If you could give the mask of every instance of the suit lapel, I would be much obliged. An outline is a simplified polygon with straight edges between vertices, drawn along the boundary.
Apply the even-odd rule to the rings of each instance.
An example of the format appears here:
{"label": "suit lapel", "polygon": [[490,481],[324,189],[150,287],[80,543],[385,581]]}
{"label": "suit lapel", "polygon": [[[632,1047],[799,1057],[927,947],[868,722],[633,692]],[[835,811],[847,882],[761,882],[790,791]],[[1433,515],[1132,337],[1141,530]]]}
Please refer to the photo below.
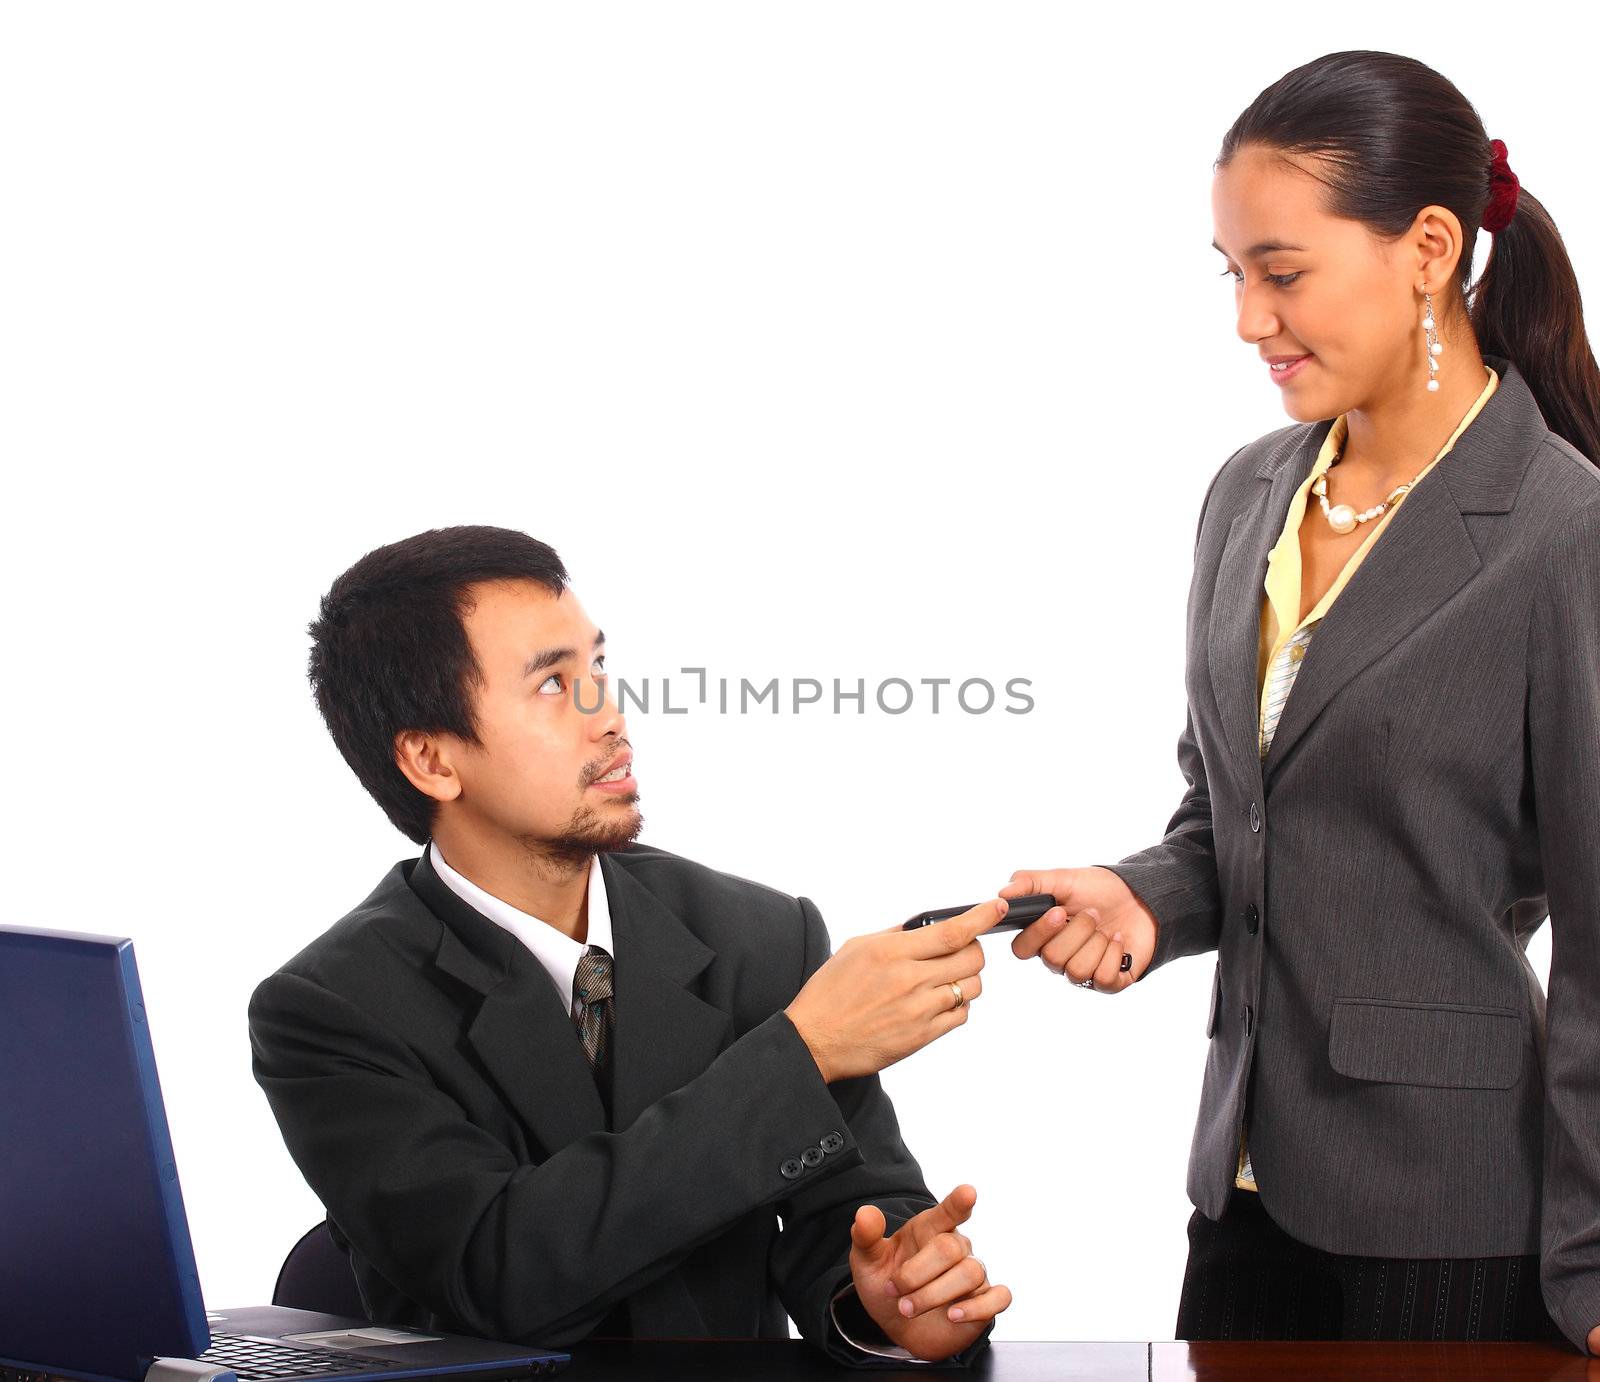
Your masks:
{"label": "suit lapel", "polygon": [[[630,873],[625,854],[600,853],[610,907],[615,955],[616,1022],[613,1037],[613,1126],[620,1131],[629,1128],[649,1106],[702,1073],[729,1041],[732,1016],[695,996],[688,987],[716,957],[660,898]],[[702,1337],[708,1328],[681,1273],[673,1270],[642,1287],[628,1299],[631,1332],[637,1337]]]}
{"label": "suit lapel", "polygon": [[1224,732],[1236,761],[1252,765],[1251,772],[1259,771],[1258,739],[1259,705],[1256,683],[1260,632],[1260,605],[1267,566],[1267,554],[1281,529],[1291,495],[1310,470],[1332,425],[1331,418],[1293,433],[1263,458],[1255,473],[1261,482],[1231,521],[1219,564],[1208,622],[1208,664]]}
{"label": "suit lapel", "polygon": [[[476,911],[438,878],[425,852],[411,872],[411,887],[444,924],[435,960],[438,967],[482,997],[466,1031],[468,1041],[504,1097],[549,1152],[586,1133],[606,1130],[603,1106],[569,1014],[544,970],[517,940]],[[648,1106],[701,1073],[728,1042],[731,1015],[695,996],[687,987],[713,960],[715,954],[695,937],[674,912],[609,853],[601,853],[615,948],[615,1028],[613,1034],[613,1127],[625,1130]]]}
{"label": "suit lapel", "polygon": [[[441,970],[483,997],[466,1037],[500,1091],[549,1155],[585,1134],[607,1131],[603,1105],[569,1013],[542,967],[520,942],[471,907],[438,878],[425,851],[409,876],[412,888],[444,925],[435,961]],[[692,934],[674,912],[609,853],[601,853],[615,949],[612,1128],[625,1131],[648,1106],[701,1073],[728,1042],[732,1016],[694,996],[687,987],[716,956]],[[672,1270],[641,1287],[627,1298],[631,1332],[641,1337],[700,1337],[707,1331],[704,1319],[680,1272]]]}
{"label": "suit lapel", "polygon": [[425,850],[409,878],[413,889],[443,925],[434,964],[482,998],[466,1030],[467,1041],[506,1100],[548,1154],[590,1132],[606,1130],[604,1107],[567,1007],[537,959],[517,939],[478,912],[439,879]]}
{"label": "suit lapel", "polygon": [[1262,767],[1265,784],[1270,784],[1281,762],[1335,694],[1358,673],[1384,655],[1472,577],[1482,565],[1462,515],[1442,475],[1471,433],[1470,427],[1432,476],[1407,497],[1318,625],[1297,675]]}
{"label": "suit lapel", "polygon": [[630,873],[621,856],[600,854],[610,906],[615,946],[616,1021],[614,1034],[613,1097],[614,1126],[620,1130],[629,1127],[647,1107],[703,1072],[727,1043],[731,1028],[731,1015],[695,996],[687,986],[714,960],[714,953],[694,936],[668,906]]}
{"label": "suit lapel", "polygon": [[1232,750],[1257,767],[1265,790],[1287,756],[1340,688],[1399,643],[1473,577],[1482,563],[1463,515],[1509,513],[1526,467],[1543,439],[1545,424],[1526,382],[1507,359],[1487,354],[1484,358],[1501,375],[1498,388],[1433,472],[1402,504],[1320,622],[1296,677],[1264,762],[1258,758],[1259,693],[1256,679],[1266,555],[1282,528],[1291,495],[1310,470],[1333,421],[1314,423],[1295,443],[1266,456],[1258,470],[1259,493],[1233,520],[1220,566],[1210,624],[1210,669]]}

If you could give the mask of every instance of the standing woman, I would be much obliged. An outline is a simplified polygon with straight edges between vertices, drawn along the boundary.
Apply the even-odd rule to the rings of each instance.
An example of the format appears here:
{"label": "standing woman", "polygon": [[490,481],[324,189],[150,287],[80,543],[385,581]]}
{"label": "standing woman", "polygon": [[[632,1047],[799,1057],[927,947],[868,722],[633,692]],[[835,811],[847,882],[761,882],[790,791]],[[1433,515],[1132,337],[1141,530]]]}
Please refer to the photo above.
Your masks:
{"label": "standing woman", "polygon": [[[1004,895],[1051,891],[1062,904],[1015,939],[1014,950],[1101,992],[1118,992],[1171,958],[1217,950],[1205,1075],[1187,1180],[1195,1211],[1177,1326],[1179,1338],[1558,1339],[1600,1353],[1600,469],[1600,375],[1585,335],[1576,280],[1557,230],[1460,92],[1438,72],[1397,54],[1332,53],[1290,72],[1256,97],[1224,137],[1213,189],[1215,242],[1235,280],[1238,335],[1259,353],[1295,422],[1243,447],[1214,475],[1201,510],[1187,618],[1187,724],[1177,751],[1187,790],[1162,842],[1110,865],[1015,873]],[[1524,950],[1547,914],[1554,930],[1548,1006]],[[1483,277],[1468,281],[1479,227],[1495,237]]]}

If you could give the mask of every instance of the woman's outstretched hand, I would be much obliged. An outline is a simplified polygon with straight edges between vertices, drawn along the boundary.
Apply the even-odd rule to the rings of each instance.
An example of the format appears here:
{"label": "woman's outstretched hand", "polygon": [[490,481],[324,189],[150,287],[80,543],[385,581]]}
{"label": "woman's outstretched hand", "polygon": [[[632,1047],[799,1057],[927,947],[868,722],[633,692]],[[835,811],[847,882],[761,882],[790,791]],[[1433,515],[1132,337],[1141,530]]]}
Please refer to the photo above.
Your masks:
{"label": "woman's outstretched hand", "polygon": [[1055,896],[1058,905],[1016,935],[1011,946],[1018,959],[1040,958],[1048,968],[1082,986],[1091,979],[1097,992],[1118,993],[1141,977],[1153,958],[1159,926],[1155,917],[1115,872],[1098,866],[1050,870],[1018,870],[998,893],[1003,898],[1045,893]]}

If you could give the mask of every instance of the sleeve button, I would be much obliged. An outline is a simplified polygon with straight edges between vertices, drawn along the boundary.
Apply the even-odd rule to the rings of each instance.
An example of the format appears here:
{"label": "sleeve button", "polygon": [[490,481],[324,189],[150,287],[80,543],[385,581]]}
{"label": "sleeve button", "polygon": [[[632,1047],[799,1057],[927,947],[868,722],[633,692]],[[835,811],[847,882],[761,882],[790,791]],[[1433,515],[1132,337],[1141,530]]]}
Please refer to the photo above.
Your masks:
{"label": "sleeve button", "polygon": [[822,1151],[827,1154],[837,1153],[844,1147],[844,1139],[839,1132],[835,1131],[827,1134],[821,1139],[820,1144]]}
{"label": "sleeve button", "polygon": [[783,1162],[780,1167],[780,1172],[785,1178],[792,1179],[799,1177],[803,1172],[804,1166],[798,1158],[791,1157]]}
{"label": "sleeve button", "polygon": [[824,1150],[819,1146],[811,1146],[804,1149],[800,1157],[806,1167],[813,1168],[824,1160]]}

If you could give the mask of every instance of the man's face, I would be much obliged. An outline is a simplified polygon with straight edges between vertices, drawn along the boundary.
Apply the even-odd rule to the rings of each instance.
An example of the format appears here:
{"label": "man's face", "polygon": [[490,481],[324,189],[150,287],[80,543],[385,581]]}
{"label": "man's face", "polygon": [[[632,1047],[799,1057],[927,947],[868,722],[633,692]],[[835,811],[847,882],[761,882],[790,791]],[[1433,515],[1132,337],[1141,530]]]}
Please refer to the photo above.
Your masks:
{"label": "man's face", "polygon": [[[483,682],[474,690],[479,744],[451,740],[452,756],[463,790],[452,806],[458,829],[515,840],[534,854],[556,862],[579,863],[596,851],[620,848],[636,838],[643,824],[624,719],[612,696],[605,670],[603,637],[570,590],[558,596],[531,580],[480,583],[469,588],[465,627]],[[601,781],[621,764],[617,779]]]}

